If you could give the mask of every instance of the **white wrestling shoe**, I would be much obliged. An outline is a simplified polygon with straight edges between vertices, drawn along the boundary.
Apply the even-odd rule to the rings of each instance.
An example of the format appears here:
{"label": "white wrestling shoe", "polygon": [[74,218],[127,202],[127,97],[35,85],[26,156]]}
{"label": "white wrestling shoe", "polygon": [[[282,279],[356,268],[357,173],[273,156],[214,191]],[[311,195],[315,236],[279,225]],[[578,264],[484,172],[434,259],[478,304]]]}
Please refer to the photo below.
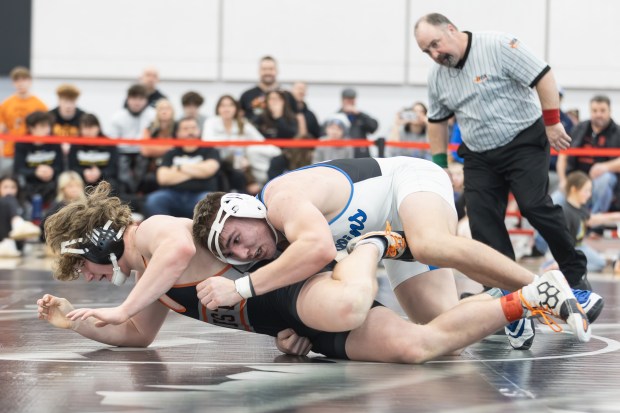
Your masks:
{"label": "white wrestling shoe", "polygon": [[549,317],[549,315],[560,318],[568,324],[579,341],[584,342],[588,342],[591,337],[591,329],[588,319],[581,306],[575,297],[568,283],[560,271],[554,270],[545,273],[534,282],[522,288],[519,293],[522,304],[525,308],[524,317],[538,317],[553,330],[557,332],[563,331],[561,327]]}

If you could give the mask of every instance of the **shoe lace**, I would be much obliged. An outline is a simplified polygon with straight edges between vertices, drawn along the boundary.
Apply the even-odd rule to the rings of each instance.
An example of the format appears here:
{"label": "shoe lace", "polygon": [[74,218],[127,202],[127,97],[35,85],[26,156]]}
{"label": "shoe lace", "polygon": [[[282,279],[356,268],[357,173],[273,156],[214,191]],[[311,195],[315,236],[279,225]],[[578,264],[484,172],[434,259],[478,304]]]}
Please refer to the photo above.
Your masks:
{"label": "shoe lace", "polygon": [[520,290],[519,291],[519,295],[520,299],[523,304],[530,312],[532,317],[536,317],[540,322],[545,324],[551,328],[555,332],[562,332],[563,328],[554,320],[547,315],[553,315],[552,310],[545,306],[533,306],[525,299]]}
{"label": "shoe lace", "polygon": [[[398,236],[394,236],[390,222],[386,220],[385,235],[388,240],[388,244],[385,254],[385,257],[394,257],[398,256],[401,251],[407,247],[406,240],[402,237]],[[393,242],[389,242],[390,238]]]}

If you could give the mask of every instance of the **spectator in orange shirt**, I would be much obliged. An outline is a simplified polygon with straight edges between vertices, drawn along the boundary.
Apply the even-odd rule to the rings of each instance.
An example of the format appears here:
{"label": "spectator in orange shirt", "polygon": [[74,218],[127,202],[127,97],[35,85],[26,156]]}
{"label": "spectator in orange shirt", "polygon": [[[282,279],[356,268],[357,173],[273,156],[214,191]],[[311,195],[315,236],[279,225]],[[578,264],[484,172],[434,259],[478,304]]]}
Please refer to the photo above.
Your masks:
{"label": "spectator in orange shirt", "polygon": [[[48,108],[39,98],[30,94],[30,90],[32,83],[32,78],[29,69],[19,66],[11,70],[10,74],[16,93],[5,100],[0,106],[0,133],[7,133],[10,135],[21,136],[26,135],[26,124],[25,120],[28,115],[36,111],[40,111],[47,112]],[[3,149],[0,158],[0,173],[10,172],[13,168],[14,142],[4,142]]]}

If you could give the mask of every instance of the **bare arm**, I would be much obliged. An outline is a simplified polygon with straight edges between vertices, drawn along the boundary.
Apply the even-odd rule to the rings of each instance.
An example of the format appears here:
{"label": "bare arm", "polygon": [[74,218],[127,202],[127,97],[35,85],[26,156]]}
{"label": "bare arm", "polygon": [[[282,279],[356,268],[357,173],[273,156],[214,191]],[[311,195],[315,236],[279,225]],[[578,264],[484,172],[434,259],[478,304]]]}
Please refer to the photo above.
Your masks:
{"label": "bare arm", "polygon": [[[550,69],[538,82],[535,87],[537,91],[543,112],[546,110],[559,110],[560,105],[559,98],[559,94],[554,76]],[[571,137],[567,134],[558,117],[558,122],[552,125],[546,125],[546,133],[551,146],[558,151],[570,148]]]}
{"label": "bare arm", "polygon": [[209,159],[195,164],[187,164],[176,166],[161,166],[156,170],[157,182],[163,186],[172,186],[193,179],[204,179],[212,177],[219,169],[220,164],[217,160]]}
{"label": "bare arm", "polygon": [[329,226],[323,215],[309,200],[303,199],[299,195],[286,192],[281,192],[273,196],[269,201],[269,218],[275,228],[282,228],[285,235],[290,244],[278,259],[254,272],[251,276],[254,288],[258,295],[304,280],[317,273],[321,270],[335,258],[337,252],[334,244]]}
{"label": "bare arm", "polygon": [[610,212],[606,213],[602,213],[592,214],[586,224],[589,227],[593,227],[603,225],[615,225],[620,223],[620,212]]}
{"label": "bare arm", "polygon": [[442,154],[447,153],[449,136],[448,138],[448,121],[447,120],[440,122],[428,122],[427,134],[431,149],[431,154]]}
{"label": "bare arm", "polygon": [[47,321],[54,326],[60,328],[71,329],[85,337],[105,344],[117,346],[146,347],[151,344],[162,325],[169,310],[160,303],[154,303],[122,324],[116,325],[107,325],[103,327],[97,327],[96,321],[92,319],[71,321],[65,316],[74,309],[70,302],[65,299],[47,294],[37,301],[38,309],[38,318]]}
{"label": "bare arm", "polygon": [[142,223],[136,235],[136,247],[143,256],[152,256],[149,264],[136,285],[127,298],[119,307],[96,309],[83,309],[72,311],[68,316],[73,320],[80,318],[84,320],[92,316],[109,324],[119,324],[128,320],[154,302],[168,291],[181,276],[189,264],[196,250],[191,233],[184,224],[180,224],[176,218],[159,216],[151,218]]}
{"label": "bare arm", "polygon": [[568,162],[567,155],[561,154],[559,154],[558,157],[556,165],[556,170],[559,181],[559,186],[562,191],[564,191],[565,190],[566,178],[567,160]]}

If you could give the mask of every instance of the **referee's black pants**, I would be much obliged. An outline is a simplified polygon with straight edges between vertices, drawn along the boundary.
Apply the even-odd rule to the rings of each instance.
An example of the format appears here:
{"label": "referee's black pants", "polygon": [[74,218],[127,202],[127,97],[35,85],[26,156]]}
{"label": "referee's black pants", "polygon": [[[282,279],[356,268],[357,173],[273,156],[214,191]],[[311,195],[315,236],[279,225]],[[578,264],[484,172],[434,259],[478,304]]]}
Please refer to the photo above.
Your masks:
{"label": "referee's black pants", "polygon": [[513,193],[521,212],[548,243],[549,247],[561,270],[571,286],[584,289],[590,289],[585,277],[587,262],[585,255],[574,248],[574,242],[567,228],[565,217],[560,206],[554,205],[548,193],[550,149],[543,122],[540,118],[531,126],[524,130],[505,146],[483,152],[473,152],[462,143],[458,152],[464,159],[464,170],[465,198],[471,231],[473,238],[492,247],[513,260],[515,259],[514,251],[505,225],[505,217],[509,191]]}

